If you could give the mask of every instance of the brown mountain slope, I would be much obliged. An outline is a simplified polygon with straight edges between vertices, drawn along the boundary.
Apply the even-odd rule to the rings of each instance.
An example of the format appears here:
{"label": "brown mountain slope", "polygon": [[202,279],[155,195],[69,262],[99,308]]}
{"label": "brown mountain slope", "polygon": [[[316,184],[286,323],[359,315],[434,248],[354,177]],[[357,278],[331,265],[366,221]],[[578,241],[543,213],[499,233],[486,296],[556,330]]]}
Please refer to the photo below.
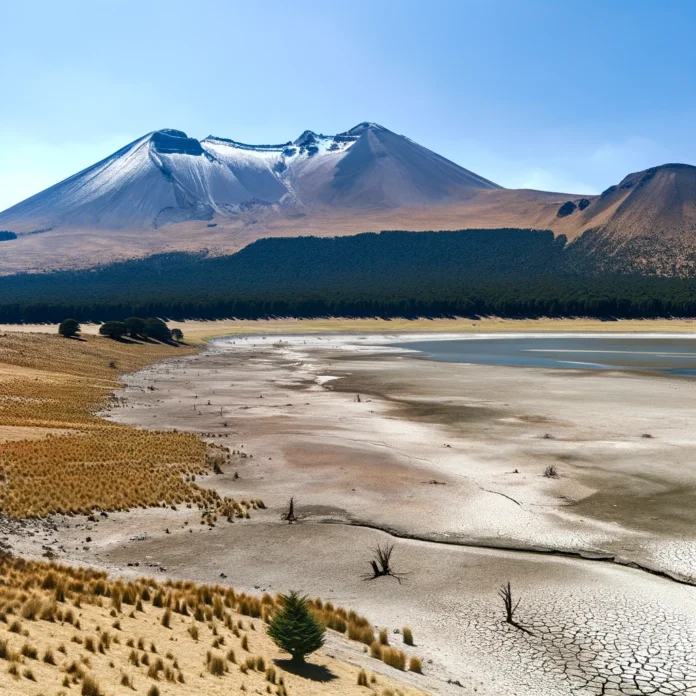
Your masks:
{"label": "brown mountain slope", "polygon": [[576,211],[552,228],[556,231],[570,231],[569,238],[584,234],[577,243],[582,244],[604,259],[603,266],[608,269],[633,270],[660,275],[691,275],[696,267],[696,167],[682,164],[667,164],[628,175],[617,185],[609,188],[583,211]]}
{"label": "brown mountain slope", "polygon": [[215,254],[233,253],[259,238],[307,235],[324,236],[348,235],[387,229],[422,230],[455,230],[465,228],[530,227],[549,230],[559,220],[556,216],[558,208],[572,195],[523,190],[492,189],[480,191],[467,199],[449,203],[405,207],[354,209],[338,206],[319,205],[301,216],[289,216],[273,209],[254,210],[234,216],[216,216],[210,221],[191,220],[156,228],[107,229],[96,227],[59,227],[40,234],[23,235],[10,242],[0,243],[0,274],[67,268],[86,268],[96,264],[168,251],[194,251],[206,249]]}
{"label": "brown mountain slope", "polygon": [[[18,228],[19,238],[0,244],[0,274],[66,268],[83,268],[107,262],[175,250],[194,251],[205,249],[214,254],[232,253],[262,237],[311,235],[334,236],[389,229],[418,230],[445,230],[511,227],[550,229],[589,251],[605,270],[637,271],[663,275],[688,275],[696,273],[696,167],[682,164],[668,164],[631,174],[599,196],[503,189],[400,136],[368,124],[358,132],[334,137],[344,150],[334,151],[328,145],[325,155],[298,160],[287,183],[313,205],[253,205],[213,212],[204,219],[184,219],[164,225],[132,225],[113,229],[96,223],[62,224],[36,235]],[[206,139],[207,147],[239,178],[249,167],[243,147]],[[422,168],[437,178],[437,183],[418,175]]]}

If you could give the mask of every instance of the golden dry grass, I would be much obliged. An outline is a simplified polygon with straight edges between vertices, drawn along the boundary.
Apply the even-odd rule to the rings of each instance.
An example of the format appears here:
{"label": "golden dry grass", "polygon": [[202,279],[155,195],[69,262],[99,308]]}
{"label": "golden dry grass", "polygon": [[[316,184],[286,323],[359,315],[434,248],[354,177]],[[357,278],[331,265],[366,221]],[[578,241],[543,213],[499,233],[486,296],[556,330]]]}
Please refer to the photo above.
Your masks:
{"label": "golden dry grass", "polygon": [[[332,679],[319,682],[288,670],[286,658],[266,635],[265,628],[277,606],[275,596],[251,597],[221,586],[200,586],[186,582],[158,583],[148,578],[130,582],[109,579],[103,572],[40,562],[29,562],[0,553],[0,693],[11,695],[45,693],[110,694],[217,695],[245,692],[313,696],[323,694],[401,694],[411,696],[421,693],[382,676],[377,676],[318,653],[309,660]],[[362,617],[317,601],[315,605],[319,617],[338,616],[367,623]],[[397,669],[403,669],[400,659],[393,659]]]}
{"label": "golden dry grass", "polygon": [[[208,448],[202,440],[191,434],[146,431],[106,422],[93,414],[107,403],[113,390],[120,386],[119,373],[138,369],[153,361],[194,353],[196,348],[148,343],[129,343],[91,336],[79,341],[46,334],[5,333],[0,339],[0,428],[11,428],[12,438],[4,443],[0,452],[0,511],[14,518],[43,516],[53,513],[90,513],[93,509],[122,510],[138,506],[190,504],[231,518],[245,516],[257,503],[220,498],[215,492],[196,486],[192,478],[210,471]],[[22,428],[27,428],[27,438],[20,437]]]}

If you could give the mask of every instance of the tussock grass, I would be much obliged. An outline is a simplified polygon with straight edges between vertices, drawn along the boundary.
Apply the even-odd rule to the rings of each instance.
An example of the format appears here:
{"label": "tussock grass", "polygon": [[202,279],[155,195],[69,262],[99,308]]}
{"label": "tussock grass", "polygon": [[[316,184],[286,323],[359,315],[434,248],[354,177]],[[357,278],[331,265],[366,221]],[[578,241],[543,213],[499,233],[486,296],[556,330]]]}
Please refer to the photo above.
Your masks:
{"label": "tussock grass", "polygon": [[408,627],[404,627],[402,631],[403,635],[403,641],[405,645],[412,646],[414,645],[414,642],[412,630]]}
{"label": "tussock grass", "polygon": [[384,663],[402,671],[406,669],[406,656],[402,651],[392,647],[382,646],[381,649],[381,658]]}
{"label": "tussock grass", "polygon": [[135,507],[191,504],[213,516],[220,515],[229,519],[249,517],[249,511],[259,507],[258,501],[237,502],[196,485],[192,477],[212,472],[213,466],[208,447],[194,434],[148,431],[110,423],[94,415],[109,404],[111,391],[120,386],[117,368],[130,372],[162,358],[191,353],[193,349],[155,344],[120,343],[95,337],[85,337],[85,341],[73,341],[42,334],[5,334],[0,337],[0,362],[12,377],[0,379],[0,425],[7,425],[56,429],[45,438],[10,441],[0,447],[0,511],[13,518],[43,517],[49,514],[88,514],[95,510],[124,510]]}
{"label": "tussock grass", "polygon": [[81,689],[81,696],[103,696],[97,680],[92,676],[88,674],[84,677]]}
{"label": "tussock grass", "polygon": [[[75,568],[52,562],[27,561],[0,552],[0,615],[20,614],[24,608],[27,616],[13,633],[9,623],[0,622],[0,659],[8,666],[0,672],[0,693],[55,693],[55,687],[62,683],[65,693],[97,692],[116,696],[124,696],[131,691],[145,695],[153,685],[168,696],[219,696],[239,692],[263,693],[303,695],[303,678],[284,672],[276,658],[284,657],[263,630],[278,608],[278,597],[267,594],[259,599],[220,585],[202,585],[181,581],[157,582],[147,577],[128,581],[110,578],[102,570]],[[314,599],[312,609],[326,623],[353,631],[371,629],[368,620],[354,613]],[[359,669],[333,661],[331,666],[341,677],[326,684],[325,690],[313,694],[360,696],[366,686],[358,686]],[[145,612],[121,614],[121,633],[115,634],[111,628],[114,597],[122,609],[141,602]],[[399,650],[376,642],[377,657],[400,669]],[[55,600],[55,589],[61,586],[64,597],[60,603]],[[399,689],[406,696],[414,696],[414,690]],[[22,674],[28,669],[36,681]],[[9,683],[22,687],[10,691]],[[320,655],[312,659],[328,660]]]}
{"label": "tussock grass", "polygon": [[417,673],[422,673],[422,664],[420,659],[416,656],[412,656],[409,661],[409,671]]}
{"label": "tussock grass", "polygon": [[210,673],[215,676],[223,676],[225,672],[227,667],[225,658],[219,655],[215,655],[209,653],[207,663],[207,668]]}

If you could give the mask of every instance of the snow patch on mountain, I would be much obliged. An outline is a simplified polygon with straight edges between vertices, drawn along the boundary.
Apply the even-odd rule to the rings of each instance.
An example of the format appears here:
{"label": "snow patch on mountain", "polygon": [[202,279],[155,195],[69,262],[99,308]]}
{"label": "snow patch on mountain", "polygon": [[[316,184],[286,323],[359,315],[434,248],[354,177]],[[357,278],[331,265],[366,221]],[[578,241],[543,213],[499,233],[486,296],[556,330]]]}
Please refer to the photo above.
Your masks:
{"label": "snow patch on mountain", "polygon": [[465,197],[475,189],[499,187],[378,124],[365,122],[334,136],[306,130],[294,141],[273,145],[251,145],[212,135],[200,141],[172,128],[148,133],[105,159],[0,214],[0,224],[19,231],[47,227],[78,227],[145,228],[175,221],[245,214],[262,206],[276,208],[279,214],[288,207],[303,210],[319,207],[384,208],[414,205],[420,206]]}

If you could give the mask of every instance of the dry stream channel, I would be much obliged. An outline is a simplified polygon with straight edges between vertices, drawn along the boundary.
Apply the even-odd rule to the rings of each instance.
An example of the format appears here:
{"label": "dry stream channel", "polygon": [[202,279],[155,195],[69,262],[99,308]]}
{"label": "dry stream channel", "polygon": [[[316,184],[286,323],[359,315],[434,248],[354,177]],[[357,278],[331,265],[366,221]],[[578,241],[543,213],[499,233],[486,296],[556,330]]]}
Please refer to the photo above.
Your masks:
{"label": "dry stream channel", "polygon": [[[357,610],[391,631],[411,626],[426,675],[409,677],[414,685],[432,693],[561,696],[565,694],[696,694],[696,428],[696,338],[627,336],[445,336],[294,335],[221,338],[201,355],[161,363],[128,377],[118,403],[104,416],[141,427],[194,431],[234,452],[220,474],[198,481],[234,498],[262,498],[268,507],[247,520],[207,527],[193,510],[154,509],[112,514],[95,523],[56,518],[54,527],[17,542],[25,554],[49,546],[61,559],[94,564],[117,573],[222,582],[254,592],[296,589]],[[365,579],[373,547],[386,542],[394,543],[393,566],[404,578]],[[498,587],[509,580],[518,606],[515,626],[505,623]],[[357,649],[338,642],[330,648],[358,664],[373,664]],[[281,522],[280,513],[293,495],[302,521],[292,526]]]}

